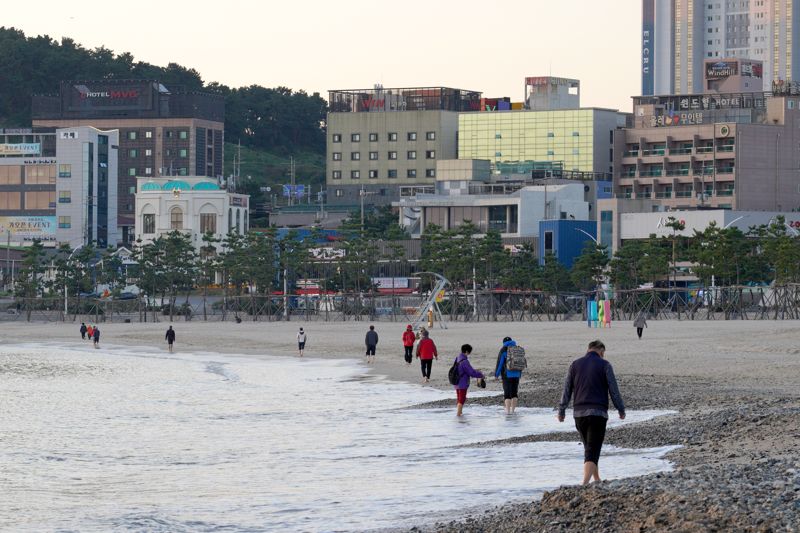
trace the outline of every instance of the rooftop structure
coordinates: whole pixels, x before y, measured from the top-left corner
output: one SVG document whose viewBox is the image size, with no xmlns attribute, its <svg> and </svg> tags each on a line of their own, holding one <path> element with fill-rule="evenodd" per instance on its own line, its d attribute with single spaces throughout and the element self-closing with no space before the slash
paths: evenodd
<svg viewBox="0 0 800 533">
<path fill-rule="evenodd" d="M 385 88 L 377 84 L 373 89 L 329 90 L 329 109 L 331 113 L 350 113 L 412 111 L 427 111 L 434 110 L 459 112 L 464 111 L 480 111 L 481 92 L 444 87 Z"/>
</svg>

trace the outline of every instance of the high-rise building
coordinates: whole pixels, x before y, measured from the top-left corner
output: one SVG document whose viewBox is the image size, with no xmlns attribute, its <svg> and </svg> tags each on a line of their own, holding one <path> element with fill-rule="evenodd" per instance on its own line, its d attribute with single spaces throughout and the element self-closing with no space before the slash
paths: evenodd
<svg viewBox="0 0 800 533">
<path fill-rule="evenodd" d="M 82 126 L 119 130 L 119 175 L 117 195 L 118 223 L 124 244 L 132 243 L 134 232 L 134 198 L 137 176 L 152 177 L 179 175 L 198 175 L 219 178 L 223 172 L 224 115 L 225 111 L 224 98 L 218 95 L 182 91 L 177 88 L 168 88 L 157 81 L 145 80 L 101 80 L 61 82 L 59 95 L 36 95 L 32 101 L 33 127 L 49 127 L 64 128 Z"/>
<path fill-rule="evenodd" d="M 694 94 L 703 92 L 704 74 L 704 61 L 712 59 L 734 58 L 760 60 L 763 64 L 763 90 L 771 91 L 773 82 L 800 80 L 800 0 L 643 0 L 642 47 L 642 95 Z"/>
</svg>

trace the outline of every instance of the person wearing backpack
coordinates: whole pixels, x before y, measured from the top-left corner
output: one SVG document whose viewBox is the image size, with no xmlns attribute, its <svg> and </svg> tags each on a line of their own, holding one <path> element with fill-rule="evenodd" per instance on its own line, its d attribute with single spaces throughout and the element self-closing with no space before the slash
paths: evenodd
<svg viewBox="0 0 800 533">
<path fill-rule="evenodd" d="M 457 416 L 462 416 L 463 406 L 466 401 L 467 391 L 470 385 L 470 378 L 483 379 L 484 375 L 479 371 L 475 370 L 471 365 L 468 358 L 472 351 L 472 347 L 468 344 L 461 345 L 461 352 L 454 362 L 454 364 L 449 374 L 449 379 L 454 385 L 457 396 Z M 457 377 L 457 381 L 454 380 L 454 372 Z"/>
<path fill-rule="evenodd" d="M 501 376 L 503 385 L 505 414 L 509 415 L 514 413 L 518 403 L 518 392 L 519 382 L 522 374 L 522 370 L 515 370 L 510 368 L 508 353 L 510 347 L 517 347 L 516 342 L 509 337 L 503 338 L 503 347 L 499 350 L 495 373 L 495 379 Z M 520 366 L 518 362 L 516 366 Z"/>
</svg>

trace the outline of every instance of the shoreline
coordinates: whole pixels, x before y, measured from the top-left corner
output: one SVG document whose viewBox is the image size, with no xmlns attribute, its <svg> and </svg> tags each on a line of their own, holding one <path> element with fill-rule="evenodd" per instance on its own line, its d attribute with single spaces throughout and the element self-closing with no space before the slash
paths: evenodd
<svg viewBox="0 0 800 533">
<path fill-rule="evenodd" d="M 608 430 L 605 443 L 628 448 L 681 445 L 665 457 L 675 466 L 672 472 L 600 483 L 586 488 L 567 484 L 532 502 L 517 502 L 476 512 L 459 521 L 434 523 L 402 531 L 651 531 L 676 530 L 796 531 L 800 518 L 800 379 L 799 323 L 727 322 L 694 323 L 653 321 L 640 342 L 629 323 L 617 323 L 610 329 L 590 329 L 579 323 L 498 323 L 448 324 L 448 330 L 431 330 L 440 352 L 430 384 L 422 385 L 417 362 L 408 367 L 403 361 L 399 338 L 405 323 L 375 324 L 381 338 L 376 363 L 365 375 L 384 375 L 387 379 L 452 391 L 445 375 L 455 347 L 466 341 L 474 345 L 473 365 L 486 373 L 493 368 L 500 339 L 509 334 L 527 348 L 530 369 L 520 386 L 520 407 L 555 407 L 569 362 L 581 355 L 588 340 L 600 337 L 606 344 L 627 408 L 678 411 L 644 422 Z M 301 324 L 309 335 L 306 358 L 362 360 L 363 335 L 370 323 L 305 324 L 301 322 L 224 324 L 176 322 L 176 354 L 188 350 L 257 356 L 295 356 L 294 335 Z M 151 324 L 101 324 L 101 344 L 144 346 L 157 351 L 169 322 Z M 37 342 L 46 330 L 46 342 L 81 342 L 77 324 L 0 323 L 0 336 L 13 342 Z M 481 443 L 487 447 L 546 440 L 579 441 L 574 430 Z M 471 397 L 465 407 L 467 414 L 470 404 L 499 405 L 497 397 Z M 500 384 L 489 378 L 486 391 L 500 393 Z M 579 483 L 580 465 L 575 466 L 575 479 L 564 481 Z M 452 406 L 453 401 L 442 399 L 439 406 Z"/>
</svg>

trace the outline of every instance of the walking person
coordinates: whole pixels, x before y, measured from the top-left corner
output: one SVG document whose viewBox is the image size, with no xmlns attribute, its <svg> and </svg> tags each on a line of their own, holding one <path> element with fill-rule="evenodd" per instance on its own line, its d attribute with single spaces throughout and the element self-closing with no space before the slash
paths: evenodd
<svg viewBox="0 0 800 533">
<path fill-rule="evenodd" d="M 509 347 L 517 345 L 515 341 L 509 337 L 503 338 L 503 344 L 498 354 L 495 372 L 495 379 L 501 376 L 503 385 L 504 397 L 504 406 L 506 414 L 513 414 L 518 404 L 518 392 L 519 382 L 522 374 L 522 370 L 511 370 L 507 368 L 507 355 Z"/>
<path fill-rule="evenodd" d="M 609 394 L 621 420 L 625 418 L 625 407 L 619 391 L 612 366 L 605 358 L 605 346 L 599 339 L 590 343 L 586 355 L 572 362 L 565 381 L 562 397 L 558 409 L 558 421 L 563 422 L 565 418 L 565 410 L 573 397 L 573 416 L 584 447 L 583 485 L 587 485 L 592 478 L 596 481 L 600 481 L 598 464 L 608 418 Z"/>
<path fill-rule="evenodd" d="M 82 340 L 84 340 L 86 339 L 86 335 L 88 330 L 87 327 L 84 322 L 82 322 L 79 330 L 81 334 Z"/>
<path fill-rule="evenodd" d="M 93 328 L 92 335 L 93 340 L 94 348 L 98 349 L 99 347 L 100 334 L 100 330 L 98 326 L 95 325 Z"/>
<path fill-rule="evenodd" d="M 413 356 L 413 350 L 414 344 L 416 340 L 416 335 L 414 334 L 412 326 L 409 324 L 403 333 L 402 338 L 405 353 L 404 354 L 404 358 L 407 364 L 410 366 L 412 362 Z"/>
<path fill-rule="evenodd" d="M 461 352 L 455 361 L 458 371 L 458 381 L 455 386 L 457 398 L 457 416 L 462 416 L 463 409 L 467 396 L 467 391 L 470 385 L 470 378 L 483 379 L 484 375 L 479 371 L 475 370 L 471 365 L 468 358 L 472 351 L 472 347 L 468 344 L 461 345 Z"/>
<path fill-rule="evenodd" d="M 297 334 L 297 338 L 299 357 L 303 357 L 304 353 L 305 345 L 307 340 L 307 336 L 304 330 L 301 326 Z"/>
<path fill-rule="evenodd" d="M 175 341 L 176 334 L 171 324 L 166 332 L 165 339 L 168 344 L 168 349 L 171 354 L 173 351 L 173 345 Z"/>
<path fill-rule="evenodd" d="M 641 339 L 642 337 L 643 329 L 647 327 L 647 323 L 645 313 L 646 312 L 642 311 L 638 315 L 633 324 L 637 331 L 638 338 Z"/>
<path fill-rule="evenodd" d="M 370 325 L 369 330 L 366 334 L 365 338 L 366 352 L 367 363 L 374 363 L 374 360 L 376 352 L 376 347 L 378 343 L 378 335 L 375 329 L 374 325 Z"/>
<path fill-rule="evenodd" d="M 438 360 L 438 353 L 437 348 L 433 340 L 429 338 L 429 334 L 427 330 L 422 333 L 422 338 L 417 347 L 416 353 L 416 357 L 420 359 L 423 383 L 429 382 L 432 368 L 432 363 L 434 358 Z"/>
</svg>

